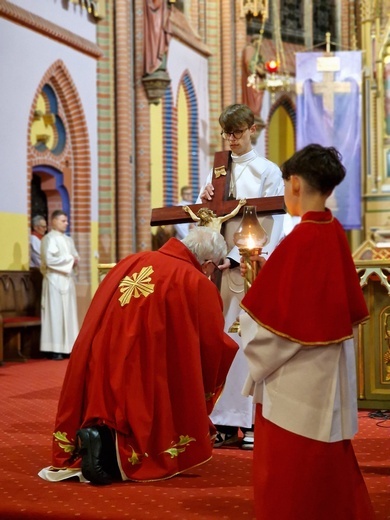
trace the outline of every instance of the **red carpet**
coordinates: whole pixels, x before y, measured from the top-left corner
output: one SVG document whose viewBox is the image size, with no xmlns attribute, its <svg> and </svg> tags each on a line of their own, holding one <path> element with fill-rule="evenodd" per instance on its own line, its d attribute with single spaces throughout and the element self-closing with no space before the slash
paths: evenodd
<svg viewBox="0 0 390 520">
<path fill-rule="evenodd" d="M 98 520 L 124 519 L 129 520 L 176 519 L 185 520 L 200 519 L 205 520 L 244 519 L 253 520 L 251 476 L 252 453 L 237 449 L 216 449 L 212 460 L 186 474 L 163 482 L 139 484 L 126 482 L 104 487 L 96 487 L 74 481 L 51 483 L 41 480 L 36 474 L 41 468 L 50 464 L 50 445 L 56 405 L 66 366 L 67 361 L 31 360 L 25 363 L 6 363 L 0 370 L 1 403 L 0 408 L 0 519 L 34 519 L 51 518 L 55 520 L 75 519 Z M 368 418 L 368 412 L 361 411 L 359 421 L 360 431 L 354 442 L 355 450 L 365 478 L 378 520 L 390 520 L 390 421 Z"/>
</svg>

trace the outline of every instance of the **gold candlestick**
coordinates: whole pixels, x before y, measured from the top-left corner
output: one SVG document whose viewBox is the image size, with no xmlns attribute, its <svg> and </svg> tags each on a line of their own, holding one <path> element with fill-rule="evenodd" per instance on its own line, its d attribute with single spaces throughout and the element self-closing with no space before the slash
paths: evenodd
<svg viewBox="0 0 390 520">
<path fill-rule="evenodd" d="M 244 278 L 244 290 L 245 295 L 252 285 L 258 273 L 259 267 L 257 260 L 251 260 L 251 257 L 260 255 L 263 247 L 267 243 L 268 237 L 264 229 L 259 222 L 257 218 L 255 206 L 245 206 L 242 220 L 237 230 L 234 234 L 233 239 L 235 244 L 239 249 L 240 255 L 244 260 L 246 267 L 246 272 Z M 235 321 L 228 330 L 228 332 L 240 334 L 240 327 L 238 316 Z"/>
</svg>

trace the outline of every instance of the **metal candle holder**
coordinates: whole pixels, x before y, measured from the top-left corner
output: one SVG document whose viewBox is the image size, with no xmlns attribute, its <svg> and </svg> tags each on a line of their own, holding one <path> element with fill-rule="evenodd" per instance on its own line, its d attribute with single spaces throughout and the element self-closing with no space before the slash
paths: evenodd
<svg viewBox="0 0 390 520">
<path fill-rule="evenodd" d="M 240 256 L 242 257 L 246 266 L 246 272 L 244 278 L 244 293 L 246 294 L 252 285 L 258 273 L 259 267 L 258 262 L 250 259 L 253 256 L 257 256 L 261 254 L 262 248 L 266 243 L 269 238 L 257 218 L 256 211 L 256 207 L 252 206 L 245 206 L 243 212 L 243 218 L 237 230 L 234 234 L 234 243 L 239 249 Z M 240 334 L 240 327 L 238 316 L 235 321 L 228 330 L 228 332 Z"/>
</svg>

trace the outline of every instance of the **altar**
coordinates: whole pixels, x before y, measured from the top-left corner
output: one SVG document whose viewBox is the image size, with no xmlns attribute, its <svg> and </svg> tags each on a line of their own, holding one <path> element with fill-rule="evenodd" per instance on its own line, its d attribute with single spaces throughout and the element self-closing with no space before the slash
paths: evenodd
<svg viewBox="0 0 390 520">
<path fill-rule="evenodd" d="M 386 410 L 390 409 L 390 241 L 382 240 L 367 240 L 353 253 L 353 258 L 370 315 L 370 320 L 359 326 L 359 333 L 357 349 L 357 368 L 358 402 L 359 408 Z"/>
</svg>

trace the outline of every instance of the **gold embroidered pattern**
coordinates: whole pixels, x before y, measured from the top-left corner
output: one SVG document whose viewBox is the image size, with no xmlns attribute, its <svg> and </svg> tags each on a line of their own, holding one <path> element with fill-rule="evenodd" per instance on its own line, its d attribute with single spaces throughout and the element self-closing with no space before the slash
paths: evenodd
<svg viewBox="0 0 390 520">
<path fill-rule="evenodd" d="M 61 448 L 67 453 L 73 453 L 75 449 L 75 447 L 73 443 L 72 442 L 68 440 L 66 432 L 58 432 L 60 431 L 53 433 L 53 435 L 60 448 Z"/>
<path fill-rule="evenodd" d="M 128 460 L 133 466 L 139 464 L 141 464 L 143 458 L 148 457 L 148 454 L 146 453 L 142 455 L 142 454 L 136 452 L 132 446 L 130 446 L 132 453 L 131 457 L 128 458 Z"/>
<path fill-rule="evenodd" d="M 188 436 L 180 435 L 180 439 L 178 443 L 174 444 L 169 448 L 162 453 L 166 453 L 170 454 L 171 458 L 177 457 L 180 453 L 185 451 L 188 446 L 189 442 L 196 441 L 196 439 Z"/>
<path fill-rule="evenodd" d="M 154 272 L 152 267 L 148 266 L 141 269 L 140 273 L 134 273 L 131 277 L 127 276 L 121 281 L 119 285 L 120 291 L 122 295 L 119 299 L 121 306 L 123 306 L 129 303 L 132 297 L 138 298 L 142 295 L 146 297 L 154 292 L 154 284 L 149 283 L 151 279 L 150 275 Z"/>
<path fill-rule="evenodd" d="M 214 167 L 214 172 L 215 178 L 219 178 L 222 174 L 222 176 L 226 176 L 227 172 L 225 168 L 225 166 L 220 166 L 215 168 Z"/>
</svg>

